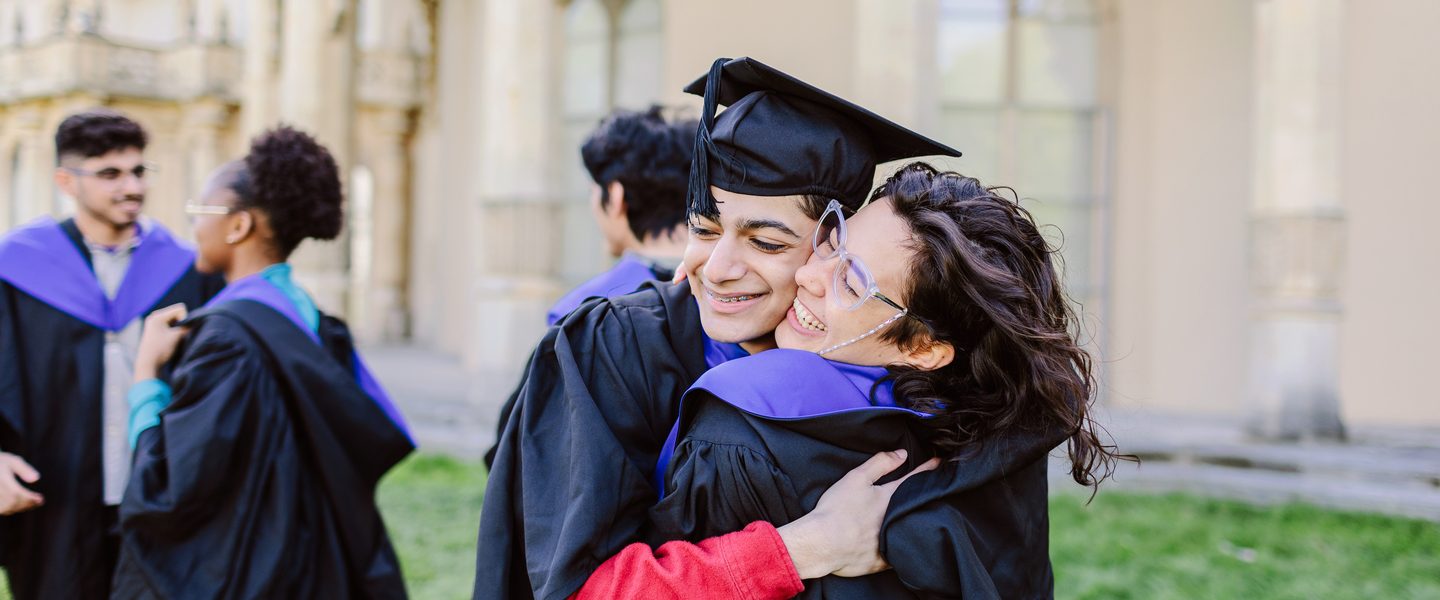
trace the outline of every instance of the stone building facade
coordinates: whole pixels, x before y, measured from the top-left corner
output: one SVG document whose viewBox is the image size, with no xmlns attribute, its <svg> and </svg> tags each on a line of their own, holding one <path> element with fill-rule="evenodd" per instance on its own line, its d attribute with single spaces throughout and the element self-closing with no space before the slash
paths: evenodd
<svg viewBox="0 0 1440 600">
<path fill-rule="evenodd" d="M 717 56 L 754 56 L 952 144 L 967 154 L 940 164 L 1016 189 L 1065 249 L 1068 283 L 1087 316 L 1087 338 L 1102 363 L 1103 400 L 1113 406 L 1244 418 L 1256 434 L 1278 438 L 1340 437 L 1346 423 L 1440 426 L 1440 397 L 1427 376 L 1440 334 L 1440 264 L 1425 243 L 1440 208 L 1425 190 L 1440 146 L 1440 41 L 1428 29 L 1440 21 L 1440 5 L 1424 0 L 530 0 L 0 0 L 0 227 L 68 209 L 51 184 L 53 128 L 72 110 L 103 104 L 131 113 L 153 132 L 149 159 L 160 165 L 148 212 L 183 233 L 182 205 L 215 166 L 243 153 L 247 137 L 280 120 L 306 127 L 336 151 L 347 172 L 351 223 L 345 240 L 303 248 L 296 266 L 327 309 L 347 314 L 361 339 L 374 343 L 405 343 L 459 358 L 483 403 L 507 391 L 542 328 L 544 310 L 563 290 L 606 265 L 588 218 L 577 142 L 608 109 L 660 103 L 694 110 L 697 101 L 678 92 Z"/>
</svg>

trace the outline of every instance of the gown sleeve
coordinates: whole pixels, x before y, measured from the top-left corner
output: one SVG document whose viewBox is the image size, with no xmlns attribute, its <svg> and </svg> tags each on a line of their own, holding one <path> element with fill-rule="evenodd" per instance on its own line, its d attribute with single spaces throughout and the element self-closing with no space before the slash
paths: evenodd
<svg viewBox="0 0 1440 600">
<path fill-rule="evenodd" d="M 601 565 L 572 600 L 656 600 L 686 598 L 709 600 L 782 600 L 798 594 L 805 589 L 778 531 L 769 523 L 757 521 L 740 531 L 707 539 L 694 544 L 683 541 L 671 541 L 653 551 L 644 543 L 633 543 Z"/>
<path fill-rule="evenodd" d="M 22 403 L 20 350 L 14 322 L 15 316 L 15 308 L 10 298 L 9 285 L 0 281 L 0 439 L 4 439 L 6 431 L 14 433 L 19 431 L 22 418 L 21 411 Z M 0 443 L 0 451 L 5 450 Z"/>
<path fill-rule="evenodd" d="M 1046 452 L 1063 438 L 1063 434 L 1020 434 L 983 446 L 978 453 L 949 461 L 935 471 L 918 474 L 903 484 L 892 498 L 881 531 L 881 552 L 905 586 L 923 598 L 989 598 L 1053 596 L 1053 579 L 1048 550 L 1048 495 Z"/>
<path fill-rule="evenodd" d="M 643 540 L 647 511 L 658 499 L 650 478 L 681 394 L 696 375 L 680 364 L 660 306 L 617 306 L 606 300 L 592 300 L 549 331 L 532 356 L 499 442 L 482 509 L 476 568 L 474 598 L 527 597 L 556 600 L 573 595 L 600 564 L 629 544 Z"/>
<path fill-rule="evenodd" d="M 220 504 L 214 499 L 230 496 L 238 485 L 234 473 L 243 472 L 243 458 L 256 437 L 264 435 L 265 423 L 256 398 L 279 395 L 275 378 L 264 368 L 259 353 L 240 336 L 213 322 L 201 326 L 187 343 L 171 377 L 172 401 L 160 415 L 160 423 L 139 433 L 130 480 L 120 512 L 125 527 L 157 540 L 184 538 Z"/>
</svg>

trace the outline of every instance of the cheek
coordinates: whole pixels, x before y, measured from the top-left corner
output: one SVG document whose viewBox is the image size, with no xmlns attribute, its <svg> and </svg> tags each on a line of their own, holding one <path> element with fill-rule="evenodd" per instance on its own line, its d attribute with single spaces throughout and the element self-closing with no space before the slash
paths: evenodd
<svg viewBox="0 0 1440 600">
<path fill-rule="evenodd" d="M 772 265 L 765 271 L 767 281 L 774 290 L 793 293 L 797 286 L 796 278 L 801 268 L 805 266 L 809 257 L 809 253 L 796 252 L 773 258 L 766 263 Z"/>
<path fill-rule="evenodd" d="M 683 254 L 681 267 L 688 277 L 694 278 L 698 269 L 704 265 L 714 245 L 713 242 L 699 240 L 692 235 L 688 240 L 687 245 Z"/>
</svg>

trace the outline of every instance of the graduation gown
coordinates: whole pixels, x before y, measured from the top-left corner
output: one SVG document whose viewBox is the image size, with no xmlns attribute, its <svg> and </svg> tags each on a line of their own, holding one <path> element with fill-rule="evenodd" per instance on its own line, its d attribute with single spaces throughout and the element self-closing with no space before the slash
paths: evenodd
<svg viewBox="0 0 1440 600">
<path fill-rule="evenodd" d="M 106 542 L 106 514 L 102 486 L 102 387 L 104 347 L 107 335 L 159 308 L 182 302 L 192 309 L 198 308 L 223 286 L 223 279 L 195 272 L 193 251 L 157 224 L 148 222 L 115 298 L 107 298 L 90 266 L 90 254 L 72 220 L 60 223 L 44 217 L 9 233 L 0 242 L 0 449 L 19 455 L 38 470 L 42 478 L 31 487 L 46 498 L 43 507 L 0 519 L 0 565 L 6 567 L 12 593 L 18 598 L 96 598 L 108 595 L 114 557 Z"/>
<path fill-rule="evenodd" d="M 234 282 L 214 303 L 189 319 L 192 331 L 178 352 L 170 378 L 173 401 L 161 414 L 161 424 L 140 433 L 131 480 L 120 510 L 122 541 L 112 598 L 402 598 L 406 595 L 399 565 L 373 497 L 380 477 L 414 449 L 402 420 L 354 353 L 348 332 L 342 322 L 323 315 L 318 334 L 309 331 L 277 288 L 257 277 Z"/>
<path fill-rule="evenodd" d="M 626 255 L 610 269 L 578 286 L 555 303 L 547 312 L 547 325 L 554 326 L 590 298 L 605 298 L 628 294 L 637 290 L 647 281 L 669 281 L 674 273 L 649 264 L 630 254 Z M 492 468 L 500 439 L 524 381 L 516 389 L 502 406 L 497 423 L 494 445 L 485 452 L 483 460 L 487 469 Z"/>
<path fill-rule="evenodd" d="M 687 285 L 652 282 L 631 296 L 590 300 L 549 331 L 530 359 L 511 415 L 504 424 L 481 515 L 474 594 L 475 599 L 565 598 L 577 591 L 600 564 L 630 543 L 643 540 L 647 509 L 659 498 L 650 478 L 684 390 L 707 369 L 707 356 L 715 347 L 706 345 L 696 304 Z"/>
<path fill-rule="evenodd" d="M 809 352 L 776 350 L 727 363 L 705 374 L 685 396 L 677 426 L 679 434 L 666 470 L 666 497 L 651 510 L 651 545 L 678 539 L 694 541 L 739 530 L 752 521 L 765 520 L 779 527 L 808 513 L 833 483 L 877 452 L 906 448 L 907 464 L 880 481 L 890 481 L 931 457 L 921 414 L 892 405 L 888 385 L 872 388 L 884 369 L 864 377 L 865 368 L 831 362 Z M 881 532 L 881 553 L 894 569 L 860 578 L 826 577 L 809 581 L 800 598 L 1052 598 L 1053 578 L 1048 553 L 1047 452 L 1065 438 L 1065 433 L 1009 435 L 987 443 L 932 472 L 919 474 L 902 484 L 891 501 Z"/>
</svg>

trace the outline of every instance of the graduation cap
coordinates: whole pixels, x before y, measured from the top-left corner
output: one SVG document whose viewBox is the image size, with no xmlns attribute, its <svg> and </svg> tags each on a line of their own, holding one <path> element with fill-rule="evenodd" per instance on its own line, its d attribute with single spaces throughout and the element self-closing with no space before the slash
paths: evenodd
<svg viewBox="0 0 1440 600">
<path fill-rule="evenodd" d="M 716 208 L 710 185 L 732 192 L 760 196 L 818 195 L 835 199 L 851 208 L 858 208 L 869 194 L 876 164 L 909 157 L 931 155 L 961 156 L 961 152 L 925 137 L 857 105 L 750 58 L 716 59 L 707 75 L 686 86 L 685 92 L 705 97 L 695 144 L 688 194 L 689 209 L 695 214 L 716 215 Z M 729 108 L 716 117 L 716 105 L 725 105 Z"/>
</svg>

